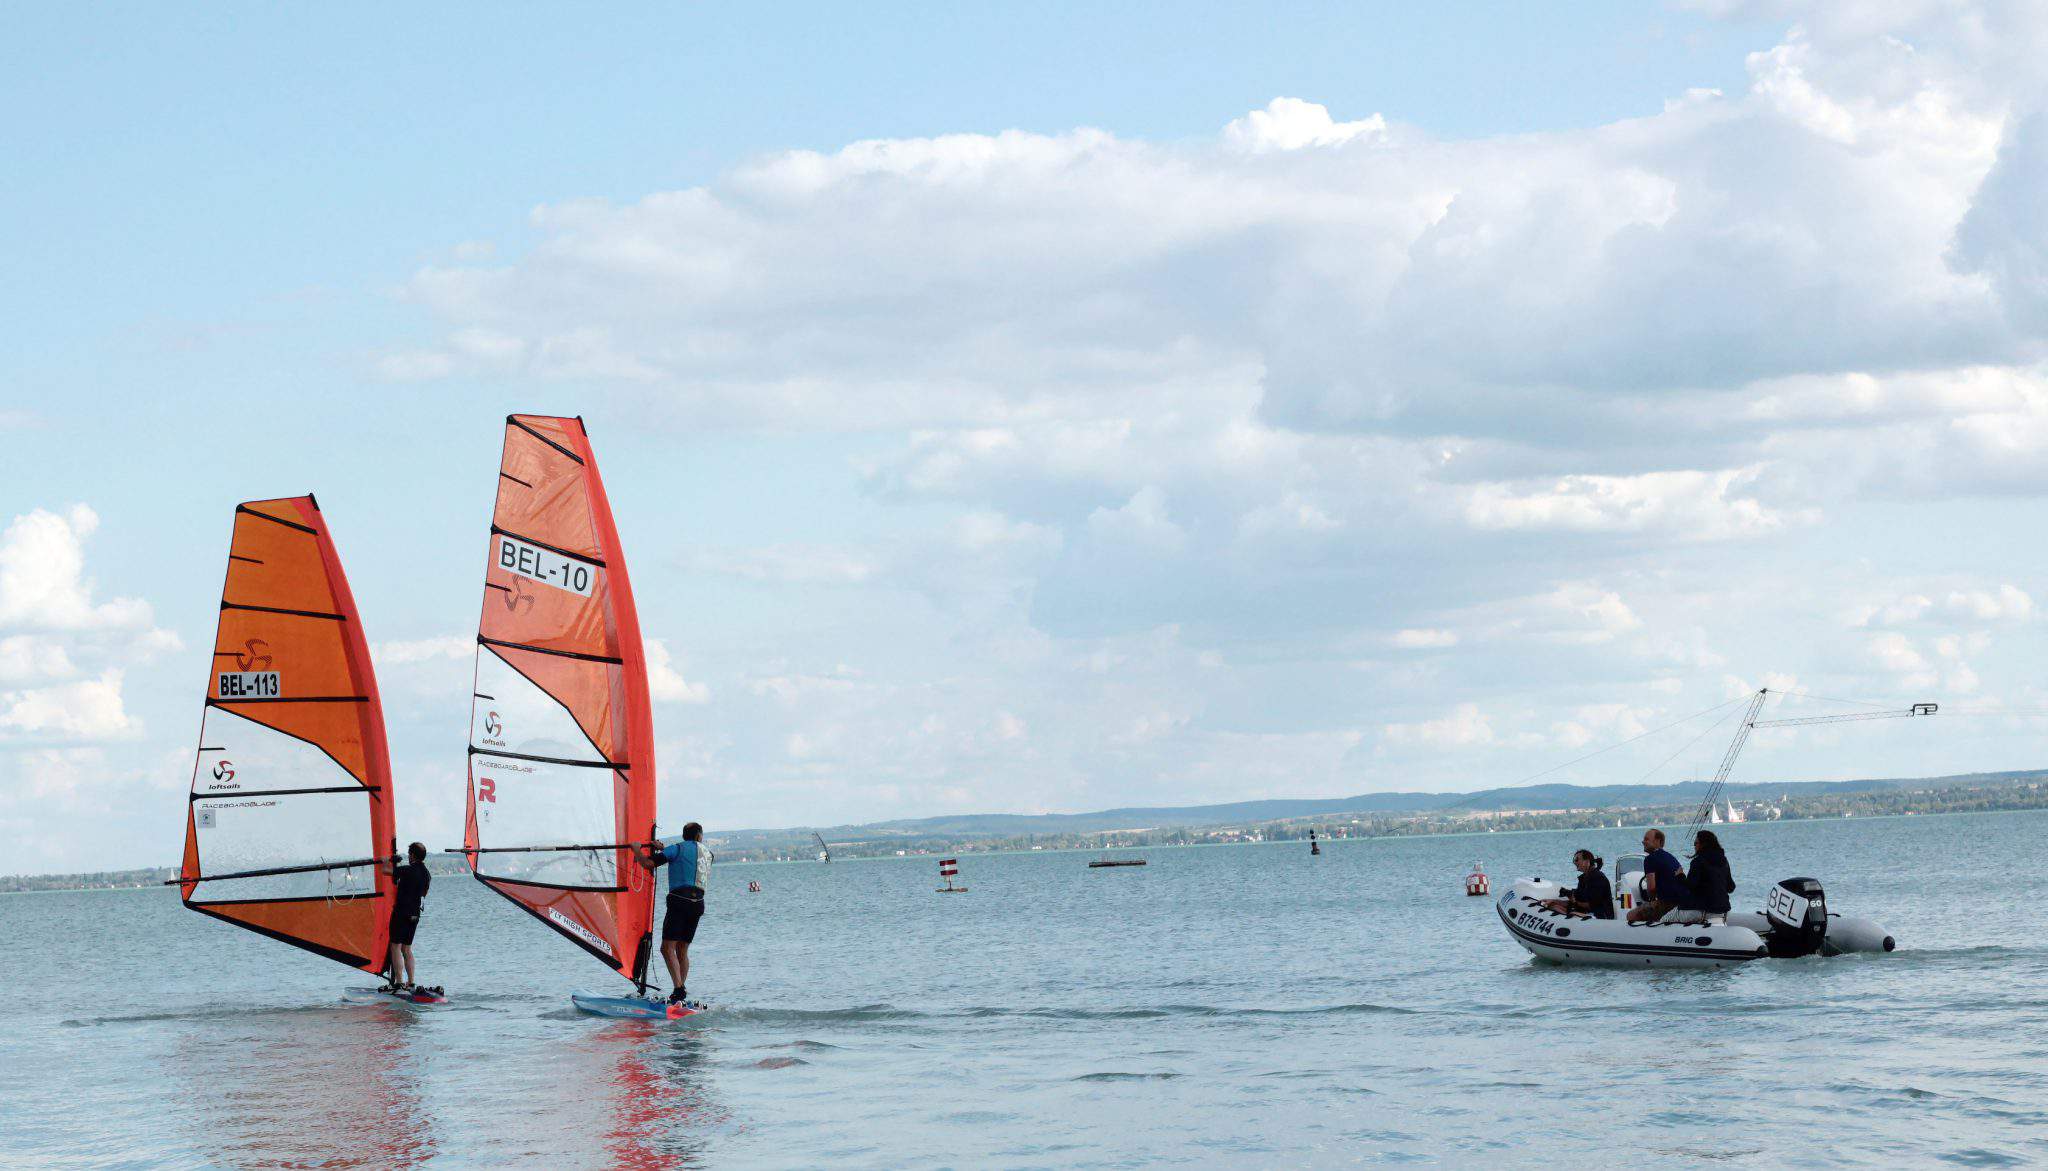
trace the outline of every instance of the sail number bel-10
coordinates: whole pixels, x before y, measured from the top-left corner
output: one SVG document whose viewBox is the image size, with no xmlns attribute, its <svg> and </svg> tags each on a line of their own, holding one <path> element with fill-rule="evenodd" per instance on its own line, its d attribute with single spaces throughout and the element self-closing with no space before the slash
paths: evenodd
<svg viewBox="0 0 2048 1171">
<path fill-rule="evenodd" d="M 498 538 L 496 556 L 498 566 L 509 572 L 586 597 L 591 596 L 595 582 L 595 567 L 588 563 L 561 555 L 535 545 L 501 534 Z"/>
</svg>

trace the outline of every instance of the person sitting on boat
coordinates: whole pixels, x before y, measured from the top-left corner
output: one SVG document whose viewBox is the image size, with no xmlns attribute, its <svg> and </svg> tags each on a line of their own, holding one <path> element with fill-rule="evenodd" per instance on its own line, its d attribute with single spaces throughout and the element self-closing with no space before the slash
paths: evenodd
<svg viewBox="0 0 2048 1171">
<path fill-rule="evenodd" d="M 1683 869 L 1676 857 L 1665 849 L 1666 836 L 1659 828 L 1646 829 L 1642 842 L 1644 852 L 1644 896 L 1642 902 L 1628 913 L 1627 922 L 1633 924 L 1653 924 L 1679 908 L 1689 893 Z"/>
<path fill-rule="evenodd" d="M 1615 918 L 1611 885 L 1602 870 L 1603 860 L 1584 848 L 1574 853 L 1573 863 L 1580 875 L 1576 888 L 1566 891 L 1564 898 L 1543 900 L 1542 905 L 1556 912 L 1588 915 L 1600 919 Z"/>
<path fill-rule="evenodd" d="M 650 871 L 667 864 L 669 887 L 662 929 L 662 955 L 673 985 L 669 1003 L 686 1002 L 686 983 L 689 967 L 688 950 L 705 909 L 705 899 L 712 853 L 702 845 L 702 826 L 692 821 L 684 826 L 682 841 L 664 846 L 659 842 L 643 844 L 639 863 Z"/>
<path fill-rule="evenodd" d="M 406 862 L 400 864 L 394 857 L 383 864 L 385 871 L 393 877 L 396 889 L 389 929 L 389 991 L 410 992 L 416 988 L 416 975 L 412 944 L 432 877 L 425 866 L 426 848 L 420 841 L 408 845 Z"/>
<path fill-rule="evenodd" d="M 1687 876 L 1688 895 L 1668 921 L 1675 923 L 1700 924 L 1724 921 L 1731 908 L 1729 895 L 1736 889 L 1730 864 L 1716 834 L 1710 830 L 1700 830 L 1695 837 L 1693 854 Z"/>
</svg>

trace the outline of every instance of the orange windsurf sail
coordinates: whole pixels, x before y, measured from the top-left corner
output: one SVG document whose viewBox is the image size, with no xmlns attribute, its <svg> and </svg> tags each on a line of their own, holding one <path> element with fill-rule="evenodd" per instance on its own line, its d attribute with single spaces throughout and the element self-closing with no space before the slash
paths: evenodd
<svg viewBox="0 0 2048 1171">
<path fill-rule="evenodd" d="M 187 836 L 179 884 L 186 907 L 369 972 L 385 968 L 393 883 L 376 865 L 395 854 L 392 787 L 382 714 L 368 649 L 338 556 L 313 496 L 247 502 L 237 507 L 188 810 Z"/>
<path fill-rule="evenodd" d="M 635 862 L 631 847 L 654 837 L 655 781 L 650 704 L 640 626 L 609 505 L 581 419 L 515 415 L 508 418 L 487 555 L 474 684 L 465 854 L 477 878 L 630 980 L 644 981 L 654 897 L 654 877 Z"/>
</svg>

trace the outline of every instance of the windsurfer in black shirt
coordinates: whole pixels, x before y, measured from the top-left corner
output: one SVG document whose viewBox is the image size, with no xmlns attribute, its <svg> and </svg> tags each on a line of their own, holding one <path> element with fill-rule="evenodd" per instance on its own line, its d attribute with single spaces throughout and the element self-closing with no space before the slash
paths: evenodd
<svg viewBox="0 0 2048 1171">
<path fill-rule="evenodd" d="M 394 879 L 396 888 L 390 924 L 389 973 L 391 991 L 406 993 L 414 992 L 416 976 L 412 945 L 431 877 L 424 862 L 427 852 L 423 843 L 415 842 L 408 845 L 408 862 L 388 864 L 388 871 Z"/>
</svg>

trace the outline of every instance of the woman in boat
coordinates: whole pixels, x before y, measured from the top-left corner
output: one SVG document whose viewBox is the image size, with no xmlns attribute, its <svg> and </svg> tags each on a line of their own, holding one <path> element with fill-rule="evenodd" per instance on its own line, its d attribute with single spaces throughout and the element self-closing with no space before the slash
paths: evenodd
<svg viewBox="0 0 2048 1171">
<path fill-rule="evenodd" d="M 1602 869 L 1603 860 L 1585 848 L 1574 853 L 1573 864 L 1579 872 L 1579 880 L 1576 888 L 1566 891 L 1563 898 L 1543 901 L 1546 907 L 1564 913 L 1587 914 L 1600 919 L 1615 918 L 1611 886 Z"/>
<path fill-rule="evenodd" d="M 1696 834 L 1693 853 L 1688 870 L 1688 894 L 1677 911 L 1668 921 L 1683 923 L 1703 923 L 1723 921 L 1730 910 L 1730 896 L 1736 888 L 1730 863 L 1714 831 L 1702 829 Z"/>
</svg>

